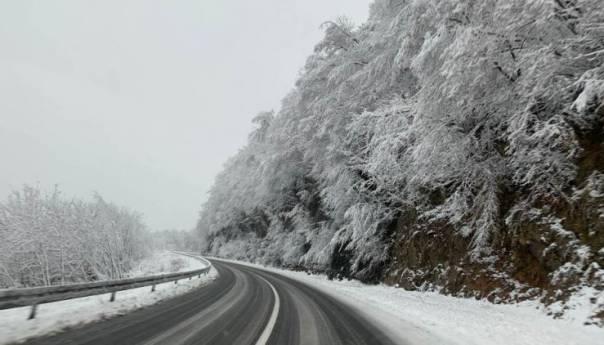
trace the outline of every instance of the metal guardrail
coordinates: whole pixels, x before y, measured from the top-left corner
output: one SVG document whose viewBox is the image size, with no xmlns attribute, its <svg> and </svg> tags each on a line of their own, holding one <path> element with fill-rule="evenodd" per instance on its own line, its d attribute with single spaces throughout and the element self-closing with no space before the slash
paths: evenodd
<svg viewBox="0 0 604 345">
<path fill-rule="evenodd" d="M 198 259 L 207 262 L 208 266 L 202 269 L 184 272 L 173 273 L 135 278 L 63 285 L 41 287 L 12 289 L 0 290 L 0 310 L 28 306 L 32 306 L 28 320 L 36 317 L 36 311 L 39 304 L 65 300 L 102 294 L 111 293 L 110 300 L 111 302 L 115 301 L 116 292 L 126 290 L 142 287 L 152 286 L 151 292 L 155 292 L 155 285 L 174 281 L 175 285 L 180 280 L 189 278 L 189 280 L 196 276 L 200 277 L 207 274 L 211 268 L 210 262 L 198 256 L 184 253 L 177 253 Z"/>
</svg>

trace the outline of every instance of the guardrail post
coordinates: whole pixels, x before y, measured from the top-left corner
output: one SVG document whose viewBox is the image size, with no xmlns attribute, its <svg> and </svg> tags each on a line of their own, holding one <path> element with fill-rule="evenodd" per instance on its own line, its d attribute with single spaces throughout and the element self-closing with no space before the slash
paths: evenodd
<svg viewBox="0 0 604 345">
<path fill-rule="evenodd" d="M 201 277 L 201 273 L 199 273 L 198 276 L 199 279 Z"/>
<path fill-rule="evenodd" d="M 37 309 L 38 304 L 33 304 L 31 307 L 30 313 L 28 319 L 29 320 L 34 319 L 36 315 Z"/>
<path fill-rule="evenodd" d="M 110 302 L 114 302 L 115 300 L 116 293 L 115 291 L 111 293 Z"/>
<path fill-rule="evenodd" d="M 178 280 L 174 280 L 176 281 L 173 283 L 177 284 L 178 282 Z"/>
<path fill-rule="evenodd" d="M 151 292 L 155 292 L 156 285 L 154 283 L 152 286 Z"/>
</svg>

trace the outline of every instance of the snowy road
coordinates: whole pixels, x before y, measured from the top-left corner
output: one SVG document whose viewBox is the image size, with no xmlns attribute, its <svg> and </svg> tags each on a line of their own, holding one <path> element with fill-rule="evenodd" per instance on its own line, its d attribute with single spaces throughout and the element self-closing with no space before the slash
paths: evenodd
<svg viewBox="0 0 604 345">
<path fill-rule="evenodd" d="M 296 280 L 271 272 L 227 262 L 212 261 L 220 275 L 213 284 L 164 302 L 104 321 L 91 324 L 55 335 L 30 341 L 24 344 L 99 344 L 138 344 L 143 345 L 168 344 L 172 345 L 187 344 L 327 344 L 331 345 L 366 344 L 395 344 L 387 336 L 365 319 L 356 311 L 322 292 Z"/>
</svg>

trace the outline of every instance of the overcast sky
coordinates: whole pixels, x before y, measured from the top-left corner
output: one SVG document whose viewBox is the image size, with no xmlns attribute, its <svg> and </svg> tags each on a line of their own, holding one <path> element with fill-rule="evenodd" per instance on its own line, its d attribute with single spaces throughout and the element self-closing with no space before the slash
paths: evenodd
<svg viewBox="0 0 604 345">
<path fill-rule="evenodd" d="M 291 88 L 305 59 L 322 35 L 319 25 L 344 14 L 359 23 L 367 18 L 369 0 L 232 0 L 48 1 L 0 0 L 0 199 L 5 199 L 9 192 L 27 183 L 49 189 L 57 183 L 67 195 L 88 198 L 96 190 L 107 199 L 143 213 L 150 228 L 192 228 L 196 223 L 200 206 L 223 163 L 243 145 L 252 126 L 250 120 L 258 111 L 278 108 L 281 99 Z"/>
</svg>

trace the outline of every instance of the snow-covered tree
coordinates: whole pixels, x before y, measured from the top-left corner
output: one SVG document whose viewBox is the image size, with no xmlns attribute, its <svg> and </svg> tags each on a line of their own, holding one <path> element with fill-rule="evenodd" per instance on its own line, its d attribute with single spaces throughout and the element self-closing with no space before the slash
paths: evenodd
<svg viewBox="0 0 604 345">
<path fill-rule="evenodd" d="M 599 166 L 591 160 L 582 163 L 587 151 L 599 148 L 604 110 L 604 10 L 600 0 L 377 0 L 371 5 L 369 22 L 357 27 L 345 19 L 324 23 L 325 36 L 308 59 L 296 86 L 285 98 L 279 112 L 261 115 L 247 145 L 226 164 L 201 212 L 198 228 L 211 252 L 274 263 L 350 271 L 354 276 L 371 279 L 379 276 L 388 260 L 397 231 L 396 224 L 412 209 L 417 227 L 434 233 L 448 228 L 467 241 L 469 260 L 495 260 L 494 246 L 514 229 L 513 223 L 528 218 L 531 209 L 551 209 L 573 203 L 573 194 Z"/>
<path fill-rule="evenodd" d="M 133 264 L 143 258 L 149 249 L 150 239 L 145 226 L 142 222 L 140 215 L 107 202 L 96 194 L 92 202 L 66 199 L 57 188 L 47 194 L 34 187 L 26 186 L 22 190 L 13 192 L 4 203 L 0 203 L 0 280 L 1 287 L 24 287 L 50 285 L 104 279 L 115 279 L 123 277 L 130 269 Z"/>
</svg>

